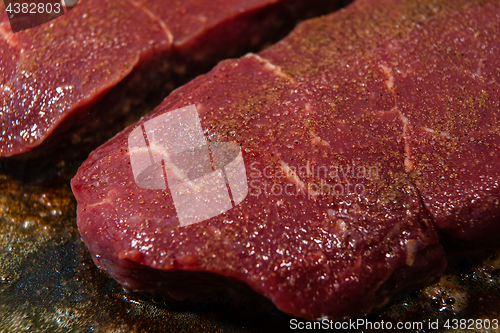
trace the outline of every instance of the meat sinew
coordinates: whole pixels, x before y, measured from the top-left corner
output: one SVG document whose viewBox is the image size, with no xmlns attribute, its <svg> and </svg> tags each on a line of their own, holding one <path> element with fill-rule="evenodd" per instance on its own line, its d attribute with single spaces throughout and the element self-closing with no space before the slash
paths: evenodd
<svg viewBox="0 0 500 333">
<path fill-rule="evenodd" d="M 97 265 L 125 286 L 136 290 L 166 291 L 176 298 L 204 292 L 193 283 L 212 274 L 243 282 L 291 315 L 307 318 L 359 316 L 383 307 L 393 296 L 432 281 L 443 272 L 446 262 L 438 232 L 465 241 L 498 240 L 500 172 L 499 89 L 500 4 L 496 1 L 432 1 L 360 0 L 339 12 L 301 24 L 290 36 L 263 52 L 220 63 L 216 68 L 173 92 L 154 112 L 92 153 L 71 182 L 78 204 L 78 228 Z M 185 274 L 193 279 L 179 278 Z"/>
<path fill-rule="evenodd" d="M 256 48 L 289 30 L 297 18 L 321 13 L 337 2 L 323 0 L 310 4 L 301 0 L 202 1 L 104 0 L 82 0 L 70 12 L 48 23 L 15 34 L 11 32 L 5 5 L 0 1 L 0 144 L 0 157 L 30 152 L 29 157 L 45 153 L 48 147 L 60 147 L 54 144 L 69 134 L 69 141 L 76 143 L 99 135 L 103 129 L 145 101 L 165 94 L 165 85 L 172 85 L 172 81 L 211 68 L 221 59 Z"/>
</svg>

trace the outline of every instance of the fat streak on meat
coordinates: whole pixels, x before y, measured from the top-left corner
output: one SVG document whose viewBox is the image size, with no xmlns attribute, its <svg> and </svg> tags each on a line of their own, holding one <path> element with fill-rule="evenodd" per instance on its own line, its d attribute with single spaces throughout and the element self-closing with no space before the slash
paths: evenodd
<svg viewBox="0 0 500 333">
<path fill-rule="evenodd" d="M 127 129 L 92 153 L 71 182 L 78 204 L 78 228 L 97 265 L 129 289 L 166 292 L 177 298 L 196 297 L 205 292 L 192 282 L 210 273 L 247 284 L 288 314 L 309 319 L 360 316 L 376 310 L 401 293 L 429 283 L 443 273 L 446 263 L 440 235 L 468 244 L 474 242 L 488 244 L 499 240 L 500 192 L 500 85 L 500 5 L 497 1 L 405 0 L 359 0 L 342 11 L 301 24 L 291 35 L 265 51 L 222 63 L 174 92 L 149 116 Z M 129 134 L 167 112 L 195 105 L 208 142 L 233 142 L 241 147 L 250 192 L 243 201 L 227 212 L 198 223 L 180 226 L 170 188 L 153 190 L 142 187 L 134 179 L 129 148 Z M 191 278 L 178 278 L 181 273 Z"/>
</svg>

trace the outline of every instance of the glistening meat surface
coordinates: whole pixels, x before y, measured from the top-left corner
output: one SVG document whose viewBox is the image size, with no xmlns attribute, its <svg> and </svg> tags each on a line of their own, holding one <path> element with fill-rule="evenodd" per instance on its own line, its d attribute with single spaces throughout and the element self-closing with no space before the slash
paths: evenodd
<svg viewBox="0 0 500 333">
<path fill-rule="evenodd" d="M 292 26 L 296 19 L 312 13 L 317 15 L 336 2 L 320 1 L 311 6 L 300 0 L 201 1 L 101 0 L 82 0 L 74 9 L 53 21 L 15 34 L 11 32 L 5 5 L 0 3 L 0 135 L 0 157 L 11 156 L 29 152 L 31 157 L 46 153 L 47 148 L 62 150 L 59 144 L 62 138 L 75 143 L 97 137 L 105 129 L 146 101 L 163 96 L 173 81 L 207 70 L 219 60 L 253 49 L 279 36 Z"/>
<path fill-rule="evenodd" d="M 81 167 L 71 184 L 78 202 L 78 227 L 97 265 L 127 287 L 140 290 L 165 290 L 178 298 L 204 292 L 193 282 L 211 272 L 244 283 L 273 301 L 278 308 L 294 316 L 309 318 L 359 316 L 380 308 L 394 296 L 432 281 L 443 272 L 446 263 L 438 232 L 459 240 L 486 242 L 498 240 L 499 199 L 499 95 L 500 63 L 498 59 L 500 6 L 496 1 L 384 1 L 362 0 L 334 14 L 301 24 L 289 37 L 257 55 L 251 54 L 237 60 L 224 61 L 211 71 L 173 92 L 154 112 L 95 151 Z M 240 146 L 245 165 L 249 193 L 241 203 L 225 213 L 195 224 L 181 225 L 171 189 L 146 189 L 137 184 L 132 167 L 134 156 L 128 145 L 133 130 L 152 138 L 163 130 L 160 125 L 152 135 L 148 125 L 172 111 L 195 104 L 205 136 L 210 142 L 233 142 Z M 179 271 L 185 271 L 192 280 L 179 278 Z"/>
</svg>

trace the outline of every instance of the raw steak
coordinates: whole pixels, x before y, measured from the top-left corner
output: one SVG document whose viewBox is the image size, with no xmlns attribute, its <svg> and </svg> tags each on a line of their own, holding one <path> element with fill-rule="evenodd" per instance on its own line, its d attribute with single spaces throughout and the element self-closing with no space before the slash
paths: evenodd
<svg viewBox="0 0 500 333">
<path fill-rule="evenodd" d="M 487 242 L 498 240 L 500 172 L 499 37 L 500 5 L 497 1 L 405 0 L 361 0 L 332 15 L 302 23 L 289 37 L 260 53 L 222 62 L 216 68 L 173 92 L 156 110 L 138 124 L 130 127 L 91 154 L 71 183 L 78 202 L 78 227 L 97 265 L 129 289 L 170 293 L 175 298 L 194 297 L 220 287 L 209 273 L 245 283 L 287 313 L 309 319 L 360 316 L 386 305 L 394 296 L 432 281 L 442 273 L 446 263 L 438 232 L 459 240 Z M 218 205 L 226 199 L 219 194 L 208 197 L 198 179 L 213 176 L 231 159 L 235 162 L 240 151 L 244 162 L 248 194 L 238 205 L 238 173 L 223 167 L 231 204 L 224 207 Z M 217 164 L 215 144 L 222 142 L 234 143 L 239 146 L 225 162 Z M 180 120 L 195 108 L 201 122 Z M 207 162 L 207 149 L 212 151 L 213 169 L 199 171 Z M 210 202 L 204 219 L 195 209 Z M 197 165 L 186 151 L 205 157 Z M 183 219 L 191 206 L 192 220 Z M 192 186 L 180 192 L 178 184 Z M 198 187 L 191 201 L 184 200 Z M 191 170 L 183 162 L 192 163 Z"/>
<path fill-rule="evenodd" d="M 289 31 L 297 18 L 324 12 L 327 7 L 331 8 L 337 1 L 322 0 L 308 5 L 302 0 L 201 1 L 105 0 L 82 0 L 74 9 L 54 21 L 14 34 L 10 30 L 8 18 L 4 4 L 0 2 L 0 140 L 0 157 L 25 153 L 42 144 L 30 157 L 45 152 L 48 147 L 62 149 L 56 144 L 70 128 L 70 141 L 77 143 L 96 135 L 143 102 L 162 95 L 172 80 L 208 69 L 221 59 L 253 49 Z"/>
</svg>

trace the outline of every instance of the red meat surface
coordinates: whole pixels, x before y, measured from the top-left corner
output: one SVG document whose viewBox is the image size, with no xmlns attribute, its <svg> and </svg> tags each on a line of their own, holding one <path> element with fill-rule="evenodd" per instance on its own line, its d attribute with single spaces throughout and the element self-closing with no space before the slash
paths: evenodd
<svg viewBox="0 0 500 333">
<path fill-rule="evenodd" d="M 256 48 L 289 30 L 298 18 L 321 13 L 337 1 L 319 1 L 312 4 L 299 0 L 204 1 L 100 0 L 82 0 L 68 13 L 48 23 L 16 33 L 12 33 L 4 3 L 0 3 L 0 157 L 11 156 L 29 152 L 28 157 L 44 154 L 48 148 L 57 149 L 62 138 L 76 142 L 88 139 L 145 101 L 164 94 L 173 78 L 208 70 L 220 60 Z"/>
<path fill-rule="evenodd" d="M 291 35 L 263 52 L 220 63 L 212 71 L 175 90 L 155 111 L 93 152 L 71 182 L 78 204 L 78 228 L 97 265 L 126 287 L 137 290 L 165 291 L 176 298 L 197 297 L 214 282 L 207 277 L 203 288 L 197 287 L 208 273 L 244 283 L 273 302 L 280 309 L 292 315 L 309 319 L 354 317 L 375 311 L 402 293 L 431 282 L 443 272 L 446 262 L 439 234 L 462 241 L 490 243 L 499 239 L 500 193 L 499 79 L 500 5 L 497 1 L 397 0 L 360 0 L 339 12 L 301 24 Z M 170 187 L 148 189 L 134 178 L 131 132 L 145 134 L 149 151 L 157 138 L 149 134 L 148 126 L 166 114 L 194 104 L 208 142 L 232 142 L 240 147 L 245 165 L 248 194 L 242 202 L 221 214 L 189 225 L 181 224 Z M 165 158 L 160 178 L 170 171 Z M 191 278 L 178 278 L 186 273 Z"/>
</svg>

